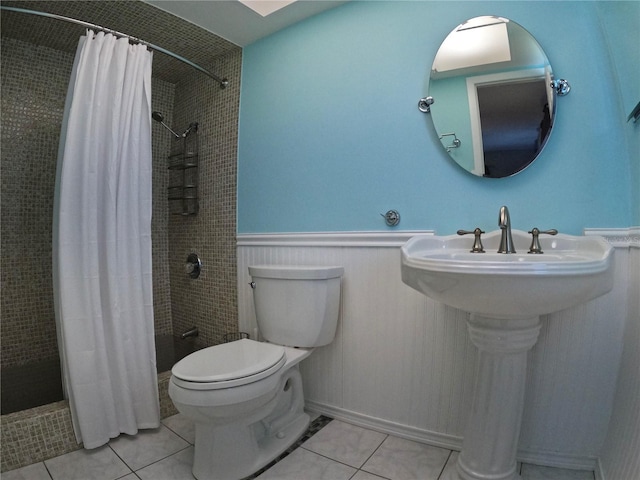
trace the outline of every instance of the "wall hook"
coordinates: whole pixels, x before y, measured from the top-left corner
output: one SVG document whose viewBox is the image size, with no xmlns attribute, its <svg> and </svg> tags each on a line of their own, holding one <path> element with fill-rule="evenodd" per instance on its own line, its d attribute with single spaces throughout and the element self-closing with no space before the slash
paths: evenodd
<svg viewBox="0 0 640 480">
<path fill-rule="evenodd" d="M 385 221 L 388 226 L 395 226 L 399 224 L 400 220 L 400 214 L 395 210 L 389 210 L 384 214 L 380 214 L 383 218 L 384 216 Z"/>
</svg>

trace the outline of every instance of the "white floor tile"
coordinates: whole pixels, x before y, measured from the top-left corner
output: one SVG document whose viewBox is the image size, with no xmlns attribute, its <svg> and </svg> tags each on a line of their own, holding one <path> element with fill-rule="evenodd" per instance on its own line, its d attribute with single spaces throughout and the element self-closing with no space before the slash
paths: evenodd
<svg viewBox="0 0 640 480">
<path fill-rule="evenodd" d="M 387 435 L 339 421 L 333 420 L 303 444 L 303 448 L 357 468 L 361 467 L 385 439 Z"/>
<path fill-rule="evenodd" d="M 594 480 L 594 475 L 592 471 L 574 470 L 546 467 L 527 464 L 523 464 L 522 467 L 521 476 L 523 480 Z"/>
<path fill-rule="evenodd" d="M 450 454 L 450 450 L 431 446 L 396 437 L 389 436 L 361 469 L 394 480 L 437 480 Z"/>
<path fill-rule="evenodd" d="M 52 480 L 43 462 L 41 462 L 14 470 L 2 473 L 2 480 Z"/>
<path fill-rule="evenodd" d="M 167 427 L 192 445 L 195 443 L 195 426 L 193 422 L 182 414 L 176 414 L 161 421 Z"/>
<path fill-rule="evenodd" d="M 188 442 L 181 438 L 166 427 L 162 426 L 152 430 L 140 430 L 136 436 L 123 435 L 111 441 L 109 445 L 126 464 L 134 471 L 171 455 L 189 446 Z"/>
<path fill-rule="evenodd" d="M 348 480 L 356 473 L 356 469 L 321 456 L 302 448 L 298 448 L 293 452 L 261 475 L 256 479 L 261 480 Z"/>
<path fill-rule="evenodd" d="M 143 480 L 194 480 L 192 473 L 194 451 L 193 447 L 190 447 L 162 460 L 152 464 L 136 472 L 139 478 Z"/>
<path fill-rule="evenodd" d="M 383 434 L 334 420 L 291 454 L 258 477 L 259 480 L 413 480 L 458 480 L 455 467 L 459 453 Z M 193 448 L 194 431 L 192 423 L 180 415 L 165 419 L 160 429 L 140 431 L 136 436 L 121 435 L 107 446 L 91 450 L 81 450 L 1 474 L 3 480 L 192 480 Z M 553 468 L 523 464 L 521 475 L 523 480 L 595 480 L 593 472 Z M 364 461 L 363 471 L 355 470 Z"/>
<path fill-rule="evenodd" d="M 54 480 L 114 480 L 131 473 L 131 469 L 127 467 L 108 446 L 104 446 L 99 448 L 90 450 L 83 449 L 59 456 L 44 462 L 51 475 Z"/>
</svg>

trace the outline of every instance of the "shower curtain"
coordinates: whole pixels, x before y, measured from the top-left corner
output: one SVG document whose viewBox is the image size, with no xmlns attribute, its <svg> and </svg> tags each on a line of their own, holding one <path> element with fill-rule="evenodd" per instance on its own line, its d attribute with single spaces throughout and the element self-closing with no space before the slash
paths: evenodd
<svg viewBox="0 0 640 480">
<path fill-rule="evenodd" d="M 57 329 L 65 392 L 70 404 L 76 439 L 87 448 L 97 448 L 122 433 L 135 434 L 140 428 L 157 428 L 160 420 L 154 338 L 151 257 L 151 53 L 143 45 L 130 45 L 127 39 L 118 39 L 112 35 L 88 31 L 79 43 L 70 82 L 60 142 L 54 209 L 53 238 L 54 291 Z"/>
</svg>

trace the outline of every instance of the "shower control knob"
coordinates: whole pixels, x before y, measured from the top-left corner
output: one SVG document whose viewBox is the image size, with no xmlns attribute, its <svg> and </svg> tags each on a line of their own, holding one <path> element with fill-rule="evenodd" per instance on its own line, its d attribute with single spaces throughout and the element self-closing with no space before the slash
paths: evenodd
<svg viewBox="0 0 640 480">
<path fill-rule="evenodd" d="M 194 279 L 199 277 L 201 270 L 202 264 L 197 254 L 192 253 L 188 255 L 185 265 L 185 271 L 190 277 Z"/>
</svg>

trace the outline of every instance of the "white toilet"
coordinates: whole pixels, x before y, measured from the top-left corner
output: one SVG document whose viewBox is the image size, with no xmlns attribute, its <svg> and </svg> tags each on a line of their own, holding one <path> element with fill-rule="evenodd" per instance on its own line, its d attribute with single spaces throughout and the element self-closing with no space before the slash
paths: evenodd
<svg viewBox="0 0 640 480">
<path fill-rule="evenodd" d="M 206 348 L 187 356 L 173 367 L 169 387 L 169 395 L 180 412 L 195 422 L 196 432 L 193 474 L 199 480 L 238 480 L 258 471 L 291 446 L 307 429 L 310 417 L 303 411 L 304 403 L 301 378 L 298 367 L 299 362 L 311 354 L 313 348 L 331 343 L 334 339 L 339 313 L 340 285 L 344 267 L 268 266 L 250 266 L 257 323 L 265 342 L 246 339 Z"/>
</svg>

